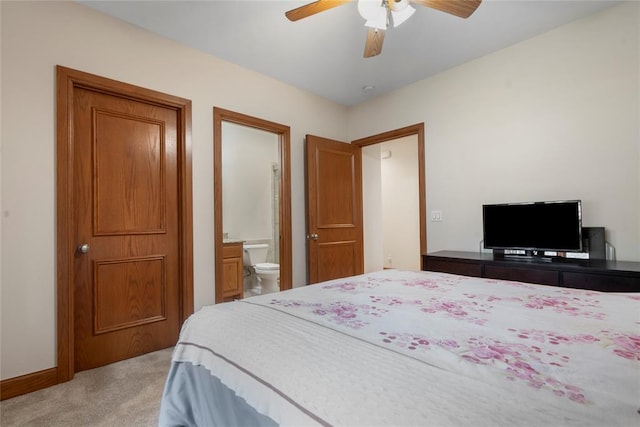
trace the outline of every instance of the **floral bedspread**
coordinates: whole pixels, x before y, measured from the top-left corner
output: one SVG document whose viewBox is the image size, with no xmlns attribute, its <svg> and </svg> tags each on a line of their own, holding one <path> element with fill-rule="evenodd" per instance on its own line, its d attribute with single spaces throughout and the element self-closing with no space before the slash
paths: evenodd
<svg viewBox="0 0 640 427">
<path fill-rule="evenodd" d="M 354 338 L 375 351 L 410 361 L 417 367 L 413 375 L 424 375 L 423 382 L 438 381 L 438 396 L 443 400 L 434 406 L 441 408 L 451 400 L 462 399 L 458 404 L 461 418 L 449 413 L 446 418 L 429 418 L 429 411 L 422 413 L 426 425 L 433 425 L 428 420 L 445 423 L 464 425 L 472 421 L 474 413 L 497 419 L 477 419 L 474 425 L 490 425 L 502 422 L 524 425 L 570 425 L 606 424 L 611 425 L 640 425 L 640 294 L 614 294 L 436 273 L 387 270 L 233 302 L 308 324 L 323 331 L 318 337 L 335 334 L 326 341 L 341 347 L 344 337 Z M 327 424 L 350 424 L 341 417 L 331 421 L 332 411 L 326 411 Z M 459 390 L 446 397 L 450 376 L 454 388 L 470 393 L 468 398 Z M 477 411 L 467 406 L 477 398 L 479 404 L 490 407 Z M 364 424 L 386 424 L 380 418 Z M 418 418 L 410 418 L 407 423 L 415 423 Z M 501 411 L 506 414 L 504 420 L 499 417 Z M 422 401 L 430 400 L 429 395 L 424 395 Z"/>
</svg>

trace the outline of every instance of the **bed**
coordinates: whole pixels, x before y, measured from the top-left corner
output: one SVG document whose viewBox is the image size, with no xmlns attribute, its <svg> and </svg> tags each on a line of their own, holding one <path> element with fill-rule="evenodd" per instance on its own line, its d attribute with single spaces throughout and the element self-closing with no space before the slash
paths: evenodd
<svg viewBox="0 0 640 427">
<path fill-rule="evenodd" d="M 160 426 L 336 425 L 340 426 L 640 426 L 640 293 L 606 293 L 429 272 L 386 270 L 202 308 L 185 322 L 174 352 L 161 404 Z"/>
</svg>

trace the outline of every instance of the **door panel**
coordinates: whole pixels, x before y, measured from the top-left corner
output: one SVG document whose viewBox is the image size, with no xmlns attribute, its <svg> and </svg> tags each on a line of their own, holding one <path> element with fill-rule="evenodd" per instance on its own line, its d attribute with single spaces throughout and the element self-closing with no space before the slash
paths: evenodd
<svg viewBox="0 0 640 427">
<path fill-rule="evenodd" d="M 104 333 L 166 319 L 166 261 L 164 257 L 149 257 L 137 259 L 95 261 L 94 294 L 95 319 L 94 330 L 96 334 Z"/>
<path fill-rule="evenodd" d="M 322 243 L 318 243 L 317 254 L 318 276 L 318 282 L 336 278 L 352 276 L 358 274 L 357 265 L 357 252 L 358 250 L 356 241 L 337 241 L 339 242 Z"/>
<path fill-rule="evenodd" d="M 74 216 L 76 220 L 74 238 L 78 245 L 88 243 L 88 253 L 76 253 L 74 268 L 74 346 L 76 371 L 92 368 L 174 345 L 177 339 L 180 324 L 179 293 L 179 250 L 177 146 L 177 112 L 173 109 L 84 89 L 76 89 L 74 93 Z"/>
<path fill-rule="evenodd" d="M 309 283 L 313 283 L 363 273 L 362 200 L 361 155 L 359 147 L 333 140 L 307 135 L 306 139 L 307 207 L 308 249 L 308 261 Z"/>
<path fill-rule="evenodd" d="M 356 204 L 355 200 L 356 192 L 354 178 L 355 171 L 354 156 L 351 150 L 347 151 L 340 149 L 321 148 L 315 147 L 316 159 L 317 199 L 320 203 L 316 203 L 317 217 L 317 227 L 325 229 L 339 227 L 355 227 Z"/>
<path fill-rule="evenodd" d="M 103 111 L 94 110 L 92 119 L 95 124 L 95 136 L 93 140 L 94 188 L 94 227 L 96 235 L 139 233 L 164 233 L 165 215 L 164 209 L 165 194 L 164 177 L 165 173 L 165 152 L 162 121 L 151 120 Z M 147 143 L 134 143 L 145 139 Z"/>
</svg>

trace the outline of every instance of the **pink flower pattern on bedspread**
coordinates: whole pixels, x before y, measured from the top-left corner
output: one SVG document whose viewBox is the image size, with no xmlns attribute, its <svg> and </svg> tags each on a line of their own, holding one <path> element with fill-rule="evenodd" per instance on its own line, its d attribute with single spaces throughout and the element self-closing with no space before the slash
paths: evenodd
<svg viewBox="0 0 640 427">
<path fill-rule="evenodd" d="M 584 307 L 599 307 L 599 301 L 595 300 L 591 302 L 576 297 L 564 296 L 553 296 L 527 295 L 527 296 L 524 302 L 524 307 L 537 310 L 550 309 L 559 313 L 563 313 L 573 316 L 577 316 L 592 317 L 598 319 L 603 319 L 605 314 L 601 312 L 597 312 L 590 310 L 585 310 Z"/>
<path fill-rule="evenodd" d="M 375 317 L 379 317 L 388 310 L 365 304 L 358 304 L 358 305 L 343 301 L 338 301 L 327 304 L 317 303 L 308 303 L 301 301 L 272 299 L 270 305 L 304 310 L 317 316 L 321 316 L 329 320 L 329 322 L 355 329 L 359 329 L 370 323 L 366 319 L 371 316 Z"/>
<path fill-rule="evenodd" d="M 569 357 L 565 356 L 553 351 L 545 352 L 539 346 L 520 343 L 505 343 L 489 337 L 471 337 L 464 343 L 459 343 L 454 340 L 431 339 L 427 337 L 384 332 L 380 332 L 383 342 L 393 344 L 399 347 L 411 350 L 428 351 L 434 346 L 456 353 L 462 359 L 470 363 L 484 365 L 493 364 L 497 366 L 509 380 L 523 381 L 528 385 L 537 389 L 547 388 L 558 396 L 564 396 L 576 402 L 585 403 L 585 398 L 580 388 L 560 381 L 547 375 L 534 367 L 548 365 L 561 367 L 569 361 Z"/>
<path fill-rule="evenodd" d="M 312 298 L 296 299 L 295 291 L 278 293 L 277 298 L 264 296 L 261 303 L 346 333 L 436 366 L 484 381 L 496 382 L 500 380 L 534 389 L 551 397 L 581 405 L 593 405 L 602 397 L 602 388 L 616 390 L 626 383 L 640 399 L 640 336 L 638 324 L 640 294 L 621 295 L 496 280 L 472 278 L 438 273 L 416 272 L 387 273 L 380 272 L 329 282 L 313 287 Z M 616 372 L 606 385 L 601 372 L 612 369 L 627 370 L 631 363 L 637 378 Z"/>
<path fill-rule="evenodd" d="M 621 357 L 632 360 L 640 360 L 640 335 L 632 335 L 628 336 L 622 335 L 622 336 L 615 337 L 613 341 L 616 347 L 613 351 L 615 354 Z"/>
<path fill-rule="evenodd" d="M 613 353 L 620 357 L 631 360 L 640 361 L 640 334 L 621 334 L 609 331 L 608 329 L 601 332 L 609 339 L 610 339 L 613 345 Z"/>
</svg>

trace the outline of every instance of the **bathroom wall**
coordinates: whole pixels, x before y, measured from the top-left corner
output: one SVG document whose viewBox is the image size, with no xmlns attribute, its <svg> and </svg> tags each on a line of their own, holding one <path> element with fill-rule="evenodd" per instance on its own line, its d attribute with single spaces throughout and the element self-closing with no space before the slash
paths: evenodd
<svg viewBox="0 0 640 427">
<path fill-rule="evenodd" d="M 279 163 L 278 154 L 279 138 L 277 134 L 228 122 L 222 122 L 222 179 L 223 231 L 229 239 L 239 239 L 254 243 L 269 243 L 273 254 L 274 220 L 273 165 Z"/>
</svg>

